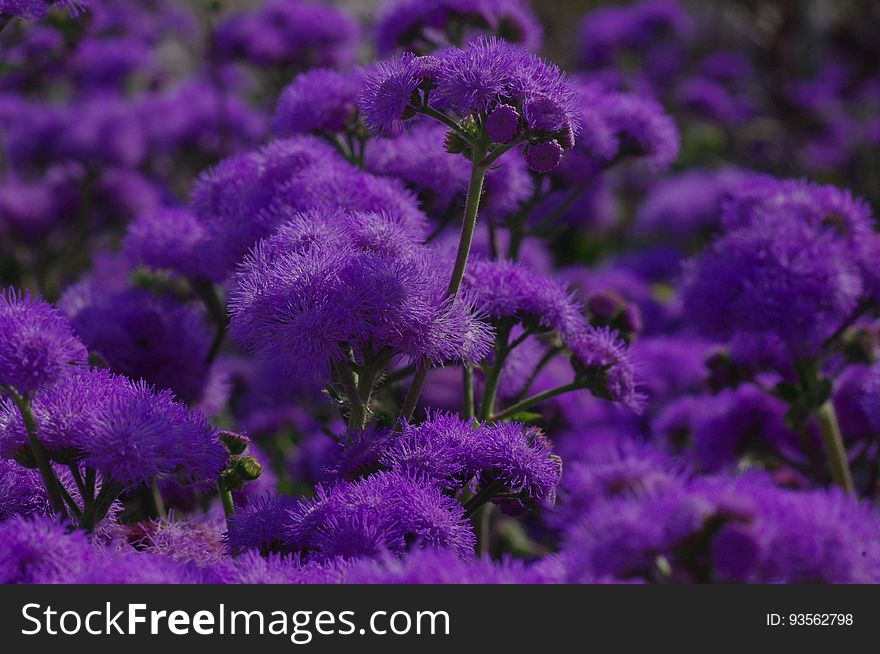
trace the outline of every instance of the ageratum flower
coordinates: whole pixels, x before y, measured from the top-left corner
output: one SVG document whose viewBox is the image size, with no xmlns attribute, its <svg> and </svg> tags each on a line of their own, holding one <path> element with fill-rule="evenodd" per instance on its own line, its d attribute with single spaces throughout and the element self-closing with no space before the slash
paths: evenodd
<svg viewBox="0 0 880 654">
<path fill-rule="evenodd" d="M 430 481 L 413 478 L 394 472 L 380 472 L 353 483 L 343 482 L 331 487 L 318 489 L 318 493 L 313 499 L 300 501 L 299 506 L 291 510 L 285 524 L 287 537 L 286 546 L 293 550 L 302 552 L 313 558 L 324 559 L 336 557 L 380 556 L 387 553 L 400 554 L 411 548 L 452 548 L 462 557 L 473 556 L 475 538 L 460 503 L 446 495 Z"/>
<path fill-rule="evenodd" d="M 335 132 L 343 131 L 348 123 L 357 114 L 357 102 L 362 86 L 362 73 L 357 69 L 345 73 L 327 69 L 315 69 L 298 75 L 281 93 L 275 113 L 273 124 L 273 132 L 278 137 L 286 137 L 299 134 Z"/>
<path fill-rule="evenodd" d="M 771 177 L 755 175 L 743 180 L 723 205 L 722 223 L 725 230 L 732 230 L 749 225 L 766 217 L 797 223 L 805 223 L 834 237 L 848 248 L 850 256 L 861 272 L 866 293 L 876 294 L 880 288 L 877 263 L 880 259 L 880 239 L 874 230 L 874 220 L 870 207 L 863 199 L 853 196 L 849 191 L 830 185 L 822 185 L 803 180 L 778 180 Z"/>
<path fill-rule="evenodd" d="M 412 358 L 425 357 L 434 362 L 453 360 L 479 360 L 488 350 L 488 329 L 476 319 L 467 300 L 450 304 L 446 295 L 447 263 L 431 249 L 418 245 L 412 240 L 389 252 L 387 234 L 405 238 L 399 219 L 387 214 L 351 214 L 337 210 L 329 213 L 315 212 L 296 217 L 255 247 L 233 279 L 230 290 L 230 334 L 236 342 L 263 358 L 284 362 L 293 369 L 323 379 L 329 365 L 344 361 L 351 346 L 357 354 L 368 350 L 379 351 L 385 348 Z M 335 229 L 335 237 L 326 236 Z"/>
<path fill-rule="evenodd" d="M 613 64 L 618 56 L 623 52 L 643 53 L 659 41 L 666 39 L 673 41 L 685 38 L 691 30 L 690 18 L 676 0 L 643 0 L 631 5 L 602 7 L 587 14 L 581 22 L 578 41 L 579 47 L 578 60 L 581 66 L 588 68 L 603 68 Z"/>
<path fill-rule="evenodd" d="M 71 531 L 66 525 L 58 523 L 50 517 L 37 516 L 29 517 L 16 516 L 0 524 L 0 541 L 4 544 L 0 551 L 0 583 L 56 583 L 76 571 L 84 570 L 97 563 L 95 550 L 82 531 Z"/>
<path fill-rule="evenodd" d="M 366 152 L 366 169 L 375 174 L 397 178 L 417 192 L 428 214 L 440 218 L 453 207 L 454 201 L 463 197 L 467 188 L 470 168 L 462 157 L 448 153 L 444 147 L 446 130 L 434 122 L 419 122 L 398 137 L 391 139 L 381 139 L 371 142 Z"/>
<path fill-rule="evenodd" d="M 267 494 L 261 497 L 256 498 L 245 507 L 238 509 L 228 522 L 228 529 L 224 535 L 224 539 L 230 551 L 235 552 L 251 550 L 265 553 L 281 550 L 284 539 L 283 526 L 287 518 L 288 512 L 298 506 L 295 499 L 285 496 Z"/>
<path fill-rule="evenodd" d="M 503 112 L 503 119 L 511 119 L 510 108 L 516 109 L 521 118 L 517 120 L 516 133 L 529 136 L 530 147 L 537 147 L 539 152 L 546 151 L 548 146 L 538 147 L 542 142 L 556 142 L 561 149 L 570 149 L 580 126 L 580 113 L 577 89 L 564 78 L 557 67 L 528 52 L 493 38 L 479 38 L 462 49 L 450 48 L 436 56 L 416 57 L 410 52 L 377 64 L 367 73 L 361 103 L 365 123 L 375 133 L 380 134 L 399 129 L 401 121 L 413 117 L 423 101 L 422 91 L 430 90 L 429 104 L 432 109 L 449 112 L 462 121 L 474 116 L 487 117 L 495 135 L 510 139 L 509 130 L 496 130 L 501 119 L 491 119 L 492 112 L 497 108 Z"/>
<path fill-rule="evenodd" d="M 223 281 L 231 270 L 257 241 L 268 236 L 296 212 L 320 208 L 328 211 L 343 208 L 359 211 L 381 211 L 398 215 L 409 231 L 424 230 L 425 217 L 418 207 L 417 199 L 397 181 L 368 174 L 343 161 L 328 143 L 313 137 L 302 136 L 274 141 L 257 152 L 230 157 L 200 177 L 193 190 L 191 204 L 194 214 L 205 223 L 206 237 L 200 252 L 200 262 L 205 274 L 216 281 Z"/>
<path fill-rule="evenodd" d="M 499 322 L 512 318 L 534 329 L 553 330 L 563 333 L 575 332 L 583 328 L 586 323 L 579 304 L 566 286 L 545 273 L 534 270 L 523 264 L 505 260 L 493 261 L 486 259 L 476 258 L 470 261 L 463 280 L 462 288 L 471 295 L 478 310 L 490 319 Z"/>
<path fill-rule="evenodd" d="M 105 371 L 90 370 L 78 373 L 34 399 L 33 409 L 41 440 L 53 459 L 62 463 L 81 461 L 97 470 L 106 479 L 124 486 L 137 486 L 160 474 L 177 474 L 182 481 L 194 482 L 214 481 L 225 463 L 226 455 L 216 436 L 216 432 L 200 414 L 191 412 L 167 391 L 156 393 L 143 382 L 136 383 Z M 6 403 L 0 412 L 0 452 L 4 457 L 26 459 L 27 437 L 21 419 L 14 414 L 10 405 Z"/>
<path fill-rule="evenodd" d="M 562 473 L 561 459 L 553 455 L 552 445 L 540 429 L 512 422 L 507 422 L 485 427 L 479 431 L 471 453 L 471 466 L 480 471 L 484 483 L 501 483 L 502 492 L 519 496 L 518 502 L 537 503 L 551 507 L 556 502 L 556 489 Z"/>
<path fill-rule="evenodd" d="M 745 174 L 735 169 L 724 168 L 718 171 L 695 169 L 665 177 L 653 186 L 636 213 L 634 229 L 641 235 L 662 235 L 686 242 L 701 237 L 718 229 L 721 210 L 724 201 L 744 179 Z"/>
<path fill-rule="evenodd" d="M 204 579 L 202 583 L 243 584 L 325 584 L 342 583 L 346 562 L 342 560 L 316 561 L 304 562 L 299 555 L 281 555 L 274 553 L 263 555 L 255 551 L 246 551 L 235 557 L 225 559 L 216 564 L 201 570 Z"/>
<path fill-rule="evenodd" d="M 350 15 L 340 8 L 317 3 L 285 0 L 270 0 L 256 11 L 233 14 L 218 27 L 214 37 L 218 53 L 225 59 L 242 59 L 256 65 L 284 65 L 297 71 L 315 67 L 346 67 L 354 61 L 360 36 L 358 25 Z"/>
<path fill-rule="evenodd" d="M 29 394 L 43 389 L 64 379 L 78 366 L 84 365 L 87 359 L 87 353 L 83 345 L 76 337 L 68 321 L 52 305 L 10 288 L 4 292 L 0 292 L 0 334 L 4 335 L 0 341 L 0 387 L 10 387 L 22 394 Z"/>
<path fill-rule="evenodd" d="M 880 365 L 875 365 L 871 370 L 869 375 L 864 384 L 864 392 L 862 400 L 862 406 L 867 417 L 874 429 L 880 430 Z"/>
<path fill-rule="evenodd" d="M 567 466 L 560 489 L 560 502 L 548 516 L 549 523 L 560 529 L 564 529 L 578 520 L 599 504 L 617 497 L 636 497 L 657 492 L 677 482 L 682 477 L 682 466 L 670 456 L 655 447 L 618 434 L 612 440 L 596 441 L 589 429 L 585 435 L 586 448 L 575 461 Z"/>
<path fill-rule="evenodd" d="M 629 359 L 625 344 L 621 341 L 615 332 L 606 328 L 598 329 L 588 326 L 578 331 L 563 335 L 564 342 L 571 352 L 571 364 L 574 370 L 576 379 L 582 383 L 595 395 L 615 402 L 619 402 L 636 411 L 641 411 L 644 398 L 638 390 L 635 372 L 632 364 Z"/>
<path fill-rule="evenodd" d="M 365 124 L 377 135 L 401 130 L 401 121 L 412 116 L 414 99 L 421 84 L 432 83 L 439 72 L 440 63 L 433 57 L 418 57 L 408 52 L 383 61 L 378 62 L 368 70 L 365 76 L 363 90 L 359 102 Z"/>
<path fill-rule="evenodd" d="M 708 477 L 682 484 L 677 484 L 646 496 L 616 499 L 599 505 L 569 530 L 562 556 L 570 581 L 605 575 L 628 579 L 683 581 L 727 581 L 769 583 L 875 583 L 880 576 L 880 551 L 876 539 L 878 523 L 876 514 L 868 506 L 854 502 L 837 489 L 795 492 L 774 487 L 764 475 L 748 475 L 733 479 Z M 657 567 L 658 555 L 665 559 L 666 572 Z"/>
<path fill-rule="evenodd" d="M 197 306 L 185 304 L 168 295 L 158 295 L 144 289 L 132 288 L 115 289 L 106 287 L 100 280 L 88 280 L 67 288 L 59 303 L 59 308 L 67 314 L 76 332 L 91 351 L 101 357 L 111 369 L 135 379 L 142 379 L 159 388 L 170 389 L 183 401 L 194 402 L 201 398 L 208 376 L 208 354 L 213 336 Z"/>
<path fill-rule="evenodd" d="M 194 276 L 198 273 L 196 265 L 198 252 L 205 234 L 205 228 L 202 222 L 188 210 L 183 208 L 163 208 L 158 210 L 139 215 L 129 226 L 123 242 L 123 252 L 132 264 L 145 266 L 158 270 L 168 270 L 188 276 Z"/>
<path fill-rule="evenodd" d="M 492 34 L 530 50 L 539 49 L 542 36 L 542 29 L 534 14 L 519 0 L 389 0 L 383 4 L 379 11 L 374 29 L 377 49 L 381 56 L 387 56 L 397 50 L 428 51 L 451 44 L 459 45 L 481 33 Z"/>
<path fill-rule="evenodd" d="M 739 334 L 759 336 L 770 335 L 780 339 L 795 357 L 816 355 L 823 343 L 852 312 L 861 296 L 864 286 L 857 263 L 850 248 L 829 229 L 794 220 L 785 215 L 772 213 L 755 218 L 743 227 L 730 229 L 690 263 L 686 271 L 683 294 L 686 314 L 705 336 L 727 341 Z"/>
</svg>

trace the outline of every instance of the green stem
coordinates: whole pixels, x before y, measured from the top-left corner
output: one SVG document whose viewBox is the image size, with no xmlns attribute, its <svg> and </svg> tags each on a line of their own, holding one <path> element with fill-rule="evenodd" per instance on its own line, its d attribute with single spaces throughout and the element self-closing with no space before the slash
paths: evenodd
<svg viewBox="0 0 880 654">
<path fill-rule="evenodd" d="M 571 383 L 541 392 L 524 399 L 509 407 L 503 411 L 489 418 L 494 421 L 499 421 L 504 420 L 539 403 L 565 393 L 583 388 L 583 385 L 577 382 L 571 382 Z"/>
<path fill-rule="evenodd" d="M 230 519 L 234 516 L 235 510 L 231 492 L 222 481 L 218 481 L 218 490 L 221 501 L 226 519 L 228 525 Z"/>
<path fill-rule="evenodd" d="M 121 491 L 121 487 L 111 483 L 105 482 L 93 503 L 84 510 L 79 521 L 79 527 L 88 533 L 92 532 L 97 524 L 105 517 L 110 507 Z"/>
<path fill-rule="evenodd" d="M 418 111 L 437 120 L 454 131 L 468 143 L 473 143 L 471 135 L 461 128 L 460 125 L 448 116 L 441 112 L 425 104 L 418 108 Z M 474 161 L 480 161 L 475 156 Z M 481 159 L 485 154 L 485 153 L 479 158 Z"/>
<path fill-rule="evenodd" d="M 14 391 L 10 394 L 22 417 L 26 430 L 31 451 L 35 460 L 51 504 L 54 511 L 63 517 L 67 517 L 67 513 L 60 483 L 50 463 L 48 453 L 38 437 L 37 426 L 30 404 L 29 398 Z"/>
<path fill-rule="evenodd" d="M 164 501 L 160 490 L 158 486 L 157 478 L 153 477 L 151 481 L 151 494 L 155 512 L 159 518 L 163 519 L 167 518 L 167 513 Z"/>
<path fill-rule="evenodd" d="M 461 285 L 474 233 L 486 170 L 480 161 L 485 157 L 488 146 L 488 136 L 484 133 L 473 147 L 471 172 L 466 201 L 464 218 L 455 261 L 446 294 L 454 301 Z M 401 417 L 408 421 L 411 419 L 419 400 L 429 367 L 427 362 L 423 360 L 419 364 L 417 372 L 412 381 L 400 413 Z"/>
<path fill-rule="evenodd" d="M 465 363 L 462 368 L 463 376 L 463 405 L 462 416 L 466 418 L 474 418 L 475 414 L 474 386 L 473 383 L 473 368 L 471 364 Z"/>
<path fill-rule="evenodd" d="M 824 402 L 816 411 L 816 418 L 825 448 L 832 479 L 834 483 L 849 493 L 854 493 L 854 486 L 845 448 L 836 414 L 832 403 L 830 399 Z"/>
<path fill-rule="evenodd" d="M 366 407 L 361 397 L 359 390 L 359 383 L 358 375 L 349 364 L 343 363 L 335 366 L 337 379 L 344 390 L 348 399 L 350 412 L 349 415 L 348 425 L 350 429 L 361 429 L 365 426 L 367 417 Z"/>
<path fill-rule="evenodd" d="M 495 341 L 492 366 L 486 375 L 483 394 L 479 415 L 479 420 L 486 420 L 492 415 L 502 372 L 505 361 L 510 349 L 507 342 L 512 327 L 510 323 L 498 327 Z"/>
<path fill-rule="evenodd" d="M 477 494 L 472 497 L 464 506 L 464 511 L 465 517 L 471 517 L 483 506 L 490 501 L 495 498 L 503 487 L 503 483 L 497 479 L 483 485 Z"/>
<path fill-rule="evenodd" d="M 474 148 L 471 172 L 466 201 L 464 218 L 454 265 L 447 292 L 450 297 L 455 299 L 462 282 L 477 220 L 483 185 L 487 168 L 481 164 L 481 160 L 485 155 L 487 147 L 487 138 L 484 134 Z"/>
<path fill-rule="evenodd" d="M 400 417 L 409 422 L 412 418 L 419 400 L 420 395 L 425 382 L 429 367 L 427 363 L 422 360 L 419 365 L 416 373 L 411 383 L 410 387 L 400 411 Z"/>
</svg>

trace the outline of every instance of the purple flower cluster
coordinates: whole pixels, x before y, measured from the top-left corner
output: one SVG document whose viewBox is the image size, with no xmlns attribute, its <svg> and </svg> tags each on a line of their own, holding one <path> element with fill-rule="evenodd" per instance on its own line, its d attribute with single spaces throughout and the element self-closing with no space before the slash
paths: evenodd
<svg viewBox="0 0 880 654">
<path fill-rule="evenodd" d="M 331 2 L 264 0 L 229 9 L 226 3 L 0 0 L 0 279 L 0 583 L 880 583 L 880 325 L 880 239 L 876 226 L 880 82 L 868 53 L 876 52 L 876 17 L 856 12 L 805 12 L 797 3 L 782 3 L 772 11 L 645 0 L 599 7 L 582 18 L 570 54 L 564 51 L 567 9 L 515 0 L 386 0 L 368 23 Z"/>
</svg>

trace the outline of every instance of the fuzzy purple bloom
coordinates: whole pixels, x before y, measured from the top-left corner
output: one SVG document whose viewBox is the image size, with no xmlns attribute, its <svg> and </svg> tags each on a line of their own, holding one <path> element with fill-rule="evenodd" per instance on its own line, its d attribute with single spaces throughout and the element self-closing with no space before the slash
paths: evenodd
<svg viewBox="0 0 880 654">
<path fill-rule="evenodd" d="M 813 355 L 856 306 L 863 289 L 862 278 L 848 248 L 829 230 L 790 220 L 785 215 L 769 214 L 752 220 L 748 225 L 730 230 L 706 249 L 687 269 L 684 290 L 685 312 L 706 337 L 727 340 L 739 334 L 756 335 L 770 334 L 781 339 L 796 357 Z"/>
<path fill-rule="evenodd" d="M 216 432 L 200 414 L 191 412 L 168 392 L 155 393 L 142 382 L 137 383 L 103 371 L 90 370 L 70 377 L 67 382 L 37 396 L 32 405 L 41 440 L 52 458 L 64 464 L 81 460 L 101 473 L 105 478 L 122 486 L 135 487 L 160 474 L 178 474 L 183 482 L 214 482 L 226 459 L 226 455 L 216 436 Z M 9 405 L 4 405 L 0 417 L 0 452 L 5 457 L 27 460 L 27 436 L 22 422 Z"/>
<path fill-rule="evenodd" d="M 534 51 L 540 46 L 542 33 L 541 27 L 534 14 L 519 0 L 390 0 L 381 7 L 374 29 L 377 48 L 381 56 L 387 55 L 399 49 L 415 51 L 425 50 L 425 43 L 432 47 L 440 47 L 450 44 L 450 36 L 455 33 L 463 34 L 462 40 L 468 41 L 480 34 L 494 34 L 512 43 Z"/>
<path fill-rule="evenodd" d="M 21 394 L 29 394 L 61 381 L 78 367 L 84 365 L 88 356 L 83 345 L 76 337 L 68 321 L 54 308 L 45 302 L 10 288 L 4 292 L 0 292 L 0 333 L 3 337 L 0 341 L 0 387 L 11 387 Z"/>
<path fill-rule="evenodd" d="M 189 276 L 196 274 L 196 262 L 205 232 L 205 228 L 202 222 L 188 210 L 181 208 L 166 208 L 139 215 L 129 226 L 128 231 L 123 242 L 123 251 L 130 262 L 159 270 L 168 270 Z"/>
<path fill-rule="evenodd" d="M 581 380 L 594 395 L 616 402 L 621 403 L 635 411 L 641 411 L 645 399 L 639 390 L 635 372 L 624 343 L 618 338 L 617 333 L 606 328 L 599 329 L 588 327 L 574 333 L 564 335 L 564 342 L 571 352 L 571 364 L 575 372 L 575 378 Z"/>
<path fill-rule="evenodd" d="M 578 331 L 586 322 L 578 302 L 566 286 L 545 273 L 536 271 L 521 263 L 476 258 L 469 262 L 463 281 L 462 288 L 469 293 L 479 311 L 492 320 L 499 321 L 508 318 L 513 318 L 531 327 L 567 333 Z"/>
<path fill-rule="evenodd" d="M 344 482 L 325 489 L 320 487 L 315 498 L 303 501 L 290 511 L 286 524 L 287 546 L 315 558 L 324 559 L 336 557 L 380 556 L 388 552 L 399 554 L 411 548 L 453 548 L 463 557 L 472 556 L 475 539 L 460 503 L 444 494 L 429 481 L 412 478 L 393 472 L 380 472 L 353 483 Z"/>
<path fill-rule="evenodd" d="M 273 131 L 276 136 L 283 137 L 316 132 L 338 132 L 343 130 L 348 122 L 356 115 L 358 98 L 361 92 L 362 74 L 359 70 L 343 73 L 327 69 L 315 69 L 301 74 L 282 91 L 274 116 Z"/>
<path fill-rule="evenodd" d="M 287 363 L 320 379 L 331 365 L 345 360 L 347 343 L 358 353 L 364 348 L 387 348 L 412 358 L 425 357 L 437 363 L 452 359 L 478 360 L 488 351 L 488 330 L 475 316 L 467 300 L 450 304 L 445 292 L 446 262 L 437 260 L 434 251 L 405 238 L 405 232 L 398 227 L 401 222 L 386 214 L 360 214 L 339 211 L 327 213 L 313 212 L 294 218 L 253 250 L 233 280 L 230 297 L 231 335 L 240 344 L 262 357 Z M 399 248 L 390 248 L 389 234 L 403 239 Z"/>
<path fill-rule="evenodd" d="M 76 332 L 92 352 L 98 355 L 115 371 L 136 379 L 140 378 L 158 387 L 172 389 L 183 401 L 194 402 L 200 398 L 206 382 L 209 364 L 208 353 L 211 346 L 211 333 L 200 311 L 167 295 L 157 295 L 147 290 L 135 288 L 119 290 L 104 288 L 100 282 L 86 281 L 68 288 L 58 305 L 68 316 Z"/>
<path fill-rule="evenodd" d="M 280 0 L 269 0 L 255 12 L 233 14 L 217 28 L 215 36 L 217 50 L 222 57 L 230 59 L 242 59 L 259 66 L 273 65 L 286 66 L 300 70 L 316 67 L 346 67 L 353 62 L 360 37 L 360 30 L 353 17 L 340 8 L 311 2 Z"/>
</svg>

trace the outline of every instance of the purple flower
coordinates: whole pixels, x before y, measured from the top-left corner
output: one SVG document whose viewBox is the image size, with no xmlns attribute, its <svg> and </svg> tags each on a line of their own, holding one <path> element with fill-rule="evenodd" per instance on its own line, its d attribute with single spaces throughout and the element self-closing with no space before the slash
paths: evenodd
<svg viewBox="0 0 880 654">
<path fill-rule="evenodd" d="M 317 3 L 282 0 L 269 0 L 255 12 L 233 14 L 218 27 L 215 34 L 216 47 L 222 57 L 243 59 L 256 65 L 286 66 L 300 70 L 316 67 L 347 67 L 354 60 L 361 33 L 354 19 L 342 9 Z"/>
<path fill-rule="evenodd" d="M 26 518 L 17 516 L 0 523 L 0 539 L 3 543 L 0 553 L 0 584 L 56 583 L 76 572 L 85 570 L 97 563 L 95 551 L 83 531 L 72 531 L 65 525 L 56 523 L 52 518 L 37 516 Z"/>
<path fill-rule="evenodd" d="M 831 185 L 821 185 L 803 180 L 778 180 L 768 176 L 754 175 L 742 181 L 724 204 L 722 214 L 722 225 L 729 231 L 767 219 L 806 224 L 837 239 L 848 248 L 851 258 L 860 268 L 866 293 L 876 294 L 880 286 L 876 265 L 880 258 L 880 239 L 874 231 L 874 220 L 868 204 L 848 191 Z"/>
<path fill-rule="evenodd" d="M 434 217 L 442 218 L 466 192 L 469 175 L 469 166 L 461 156 L 450 154 L 444 148 L 446 130 L 441 126 L 432 122 L 419 122 L 396 138 L 378 139 L 370 143 L 366 151 L 366 167 L 371 173 L 397 178 L 415 190 L 427 212 Z"/>
<path fill-rule="evenodd" d="M 494 34 L 514 44 L 533 50 L 540 46 L 542 33 L 541 26 L 532 12 L 519 0 L 390 0 L 381 7 L 374 29 L 376 44 L 380 55 L 387 55 L 399 49 L 415 51 L 427 51 L 450 44 L 454 33 L 462 34 L 461 40 L 470 40 L 480 33 Z"/>
<path fill-rule="evenodd" d="M 0 333 L 3 337 L 0 341 L 0 387 L 11 387 L 21 394 L 29 394 L 61 381 L 78 367 L 84 365 L 88 354 L 81 342 L 76 338 L 68 321 L 53 307 L 41 300 L 31 298 L 29 294 L 10 289 L 0 293 Z"/>
<path fill-rule="evenodd" d="M 273 129 L 276 136 L 284 137 L 315 132 L 338 132 L 343 130 L 348 122 L 356 115 L 358 98 L 361 92 L 362 74 L 359 70 L 343 73 L 327 69 L 315 69 L 301 74 L 282 91 L 274 116 Z"/>
<path fill-rule="evenodd" d="M 876 430 L 880 430 L 880 366 L 874 366 L 871 370 L 870 374 L 865 383 L 862 404 L 864 411 L 870 422 Z"/>
<path fill-rule="evenodd" d="M 627 353 L 625 345 L 618 337 L 617 333 L 606 328 L 598 329 L 589 326 L 579 331 L 564 335 L 564 342 L 571 352 L 571 363 L 577 378 L 595 395 L 615 402 L 619 402 L 636 411 L 640 411 L 644 400 L 642 395 L 637 389 L 636 375 Z"/>
<path fill-rule="evenodd" d="M 344 482 L 320 491 L 315 498 L 301 502 L 299 506 L 291 510 L 286 524 L 287 546 L 319 559 L 336 557 L 379 556 L 388 552 L 399 554 L 411 548 L 451 548 L 464 557 L 472 556 L 475 539 L 460 503 L 444 494 L 431 483 L 392 472 L 380 472 L 353 483 Z"/>
<path fill-rule="evenodd" d="M 539 173 L 548 173 L 557 167 L 562 159 L 563 151 L 560 145 L 554 141 L 546 141 L 528 145 L 524 151 L 526 162 L 530 170 Z"/>
<path fill-rule="evenodd" d="M 627 6 L 610 6 L 597 9 L 587 14 L 582 21 L 579 34 L 579 63 L 586 68 L 601 68 L 611 65 L 621 51 L 644 52 L 657 42 L 667 38 L 671 40 L 684 38 L 691 31 L 690 19 L 682 7 L 673 0 L 643 0 Z"/>
<path fill-rule="evenodd" d="M 418 57 L 408 52 L 383 61 L 378 62 L 368 70 L 365 76 L 359 104 L 366 124 L 375 134 L 383 134 L 400 129 L 400 122 L 414 113 L 414 103 L 419 105 L 418 89 L 435 64 L 433 57 Z"/>
<path fill-rule="evenodd" d="M 513 141 L 519 130 L 520 114 L 514 106 L 503 104 L 495 108 L 487 117 L 485 124 L 488 133 L 491 139 L 498 143 L 509 143 Z"/>
<path fill-rule="evenodd" d="M 478 311 L 497 322 L 511 317 L 522 322 L 530 327 L 567 333 L 579 330 L 586 323 L 580 307 L 566 286 L 545 273 L 536 271 L 522 264 L 504 260 L 498 261 L 476 258 L 468 264 L 462 287 L 472 297 Z"/>
<path fill-rule="evenodd" d="M 489 330 L 477 320 L 467 300 L 450 304 L 446 295 L 446 263 L 430 249 L 403 241 L 400 248 L 388 252 L 376 248 L 387 248 L 386 226 L 400 239 L 404 234 L 393 217 L 383 214 L 357 215 L 338 211 L 329 213 L 315 212 L 295 218 L 271 237 L 258 244 L 234 278 L 230 293 L 231 335 L 238 343 L 262 357 L 287 363 L 320 379 L 331 364 L 341 362 L 347 354 L 346 344 L 359 353 L 366 348 L 378 351 L 385 347 L 412 358 L 425 357 L 437 363 L 453 359 L 479 360 L 488 349 Z M 334 225 L 348 228 L 328 237 Z M 324 236 L 314 236 L 316 227 Z"/>
<path fill-rule="evenodd" d="M 283 530 L 289 511 L 297 507 L 296 499 L 284 496 L 268 494 L 255 499 L 245 507 L 238 509 L 229 521 L 228 532 L 223 536 L 228 548 L 233 552 L 252 550 L 267 552 L 280 550 L 285 537 Z"/>
<path fill-rule="evenodd" d="M 500 482 L 503 492 L 521 496 L 521 501 L 551 506 L 556 502 L 556 489 L 562 473 L 562 460 L 553 454 L 551 443 L 540 429 L 511 422 L 482 427 L 478 432 L 471 455 L 473 468 L 481 470 L 484 482 Z"/>
<path fill-rule="evenodd" d="M 105 478 L 123 486 L 137 486 L 160 474 L 176 474 L 184 482 L 214 482 L 227 457 L 216 436 L 216 432 L 200 414 L 192 413 L 168 392 L 155 393 L 142 382 L 137 383 L 103 371 L 80 372 L 35 398 L 33 408 L 41 440 L 52 458 L 64 464 L 80 460 L 97 470 Z M 26 457 L 27 437 L 20 418 L 7 403 L 0 414 L 0 452 L 6 457 Z"/>
<path fill-rule="evenodd" d="M 557 141 L 558 148 L 570 149 L 580 126 L 579 96 L 576 89 L 555 66 L 526 51 L 494 38 L 478 38 L 462 49 L 450 48 L 437 57 L 419 57 L 406 53 L 376 65 L 367 76 L 361 102 L 365 122 L 374 133 L 382 134 L 399 127 L 400 122 L 415 115 L 424 100 L 419 90 L 431 88 L 430 105 L 434 110 L 450 111 L 460 119 L 488 113 L 497 105 L 510 105 L 522 110 L 524 123 L 534 141 Z"/>
<path fill-rule="evenodd" d="M 683 292 L 686 314 L 706 337 L 727 340 L 739 334 L 756 335 L 770 334 L 781 339 L 797 357 L 814 355 L 828 336 L 849 316 L 861 296 L 863 285 L 859 271 L 848 248 L 831 231 L 802 222 L 793 221 L 783 214 L 767 214 L 753 220 L 745 226 L 732 229 L 718 239 L 691 263 L 687 269 Z"/>
<path fill-rule="evenodd" d="M 638 234 L 657 234 L 666 235 L 687 241 L 705 235 L 718 229 L 722 203 L 743 179 L 745 174 L 735 169 L 723 169 L 716 171 L 694 169 L 661 179 L 650 191 L 636 213 L 635 228 Z"/>
<path fill-rule="evenodd" d="M 123 244 L 123 250 L 126 256 L 131 262 L 159 270 L 168 270 L 189 276 L 197 274 L 198 251 L 204 238 L 205 228 L 202 222 L 188 210 L 181 208 L 164 208 L 159 210 L 139 215 L 129 226 Z"/>
<path fill-rule="evenodd" d="M 45 16 L 49 9 L 53 6 L 67 10 L 70 16 L 75 17 L 89 6 L 89 0 L 0 0 L 0 15 L 8 15 L 26 20 L 36 20 Z"/>
<path fill-rule="evenodd" d="M 642 158 L 653 172 L 667 169 L 677 158 L 680 144 L 679 133 L 674 123 L 659 104 L 651 98 L 632 94 L 621 93 L 606 95 L 597 109 L 601 113 L 607 125 L 616 136 L 620 144 L 617 156 L 634 156 Z"/>
<path fill-rule="evenodd" d="M 363 172 L 343 161 L 328 143 L 316 138 L 302 136 L 274 141 L 258 152 L 231 157 L 200 177 L 192 193 L 191 206 L 195 214 L 204 222 L 207 236 L 201 249 L 203 269 L 216 281 L 222 281 L 257 241 L 268 236 L 296 212 L 320 208 L 329 212 L 339 208 L 361 211 L 380 211 L 399 216 L 409 233 L 424 229 L 425 216 L 418 208 L 415 197 L 398 182 Z"/>
<path fill-rule="evenodd" d="M 560 491 L 561 503 L 548 515 L 551 524 L 560 529 L 564 529 L 578 520 L 599 504 L 620 497 L 638 497 L 655 493 L 678 482 L 682 475 L 682 466 L 669 456 L 656 448 L 619 435 L 614 440 L 594 443 L 593 435 L 587 432 L 586 437 L 588 444 L 585 452 L 575 461 L 567 464 Z"/>
<path fill-rule="evenodd" d="M 67 288 L 58 306 L 67 314 L 76 332 L 92 352 L 98 355 L 115 371 L 136 379 L 141 378 L 158 387 L 171 389 L 184 401 L 193 402 L 199 399 L 206 384 L 209 364 L 208 357 L 212 336 L 201 312 L 196 307 L 182 303 L 168 295 L 157 295 L 145 289 L 129 288 L 120 290 L 104 288 L 100 281 L 91 280 Z"/>
</svg>

